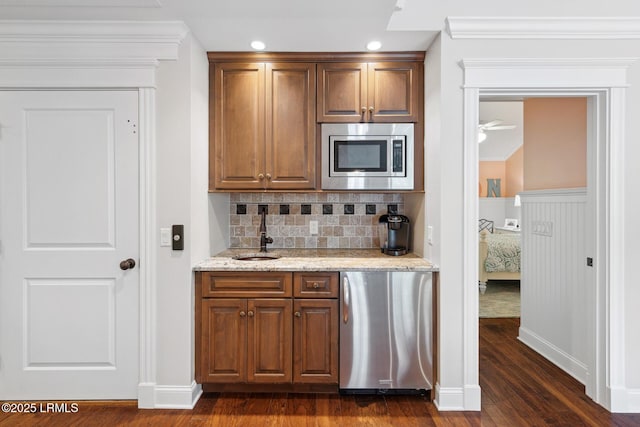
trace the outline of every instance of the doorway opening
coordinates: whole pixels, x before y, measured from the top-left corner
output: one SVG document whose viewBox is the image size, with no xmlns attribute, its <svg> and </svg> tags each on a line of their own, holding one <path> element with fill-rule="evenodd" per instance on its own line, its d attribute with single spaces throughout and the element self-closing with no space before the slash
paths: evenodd
<svg viewBox="0 0 640 427">
<path fill-rule="evenodd" d="M 587 327 L 587 369 L 586 394 L 599 404 L 611 409 L 611 384 L 624 384 L 624 367 L 611 369 L 610 361 L 623 356 L 624 340 L 613 332 L 615 327 L 624 324 L 623 313 L 615 311 L 623 306 L 623 281 L 618 277 L 617 268 L 622 270 L 623 250 L 623 236 L 621 227 L 617 227 L 609 220 L 621 214 L 623 206 L 615 188 L 623 183 L 624 168 L 611 168 L 613 160 L 618 158 L 623 148 L 624 108 L 620 106 L 624 97 L 624 89 L 617 87 L 618 83 L 613 74 L 611 87 L 603 88 L 603 80 L 592 81 L 589 76 L 567 84 L 566 76 L 576 74 L 572 67 L 555 67 L 541 59 L 539 64 L 514 64 L 513 60 L 502 62 L 494 61 L 490 64 L 493 71 L 486 71 L 487 64 L 480 61 L 465 61 L 465 117 L 464 122 L 465 146 L 465 241 L 469 243 L 464 250 L 465 264 L 468 268 L 465 281 L 465 299 L 472 308 L 478 305 L 477 278 L 478 253 L 477 248 L 478 200 L 478 151 L 477 134 L 479 102 L 481 98 L 501 96 L 534 97 L 587 97 L 588 141 L 587 169 L 592 172 L 587 178 L 586 203 L 594 207 L 586 211 L 590 214 L 586 221 L 594 225 L 585 245 L 592 254 L 590 267 L 585 274 L 586 279 L 593 282 L 586 293 Z M 475 315 L 466 319 L 465 326 L 477 330 L 478 320 L 476 310 Z M 497 75 L 509 75 L 507 87 L 497 84 L 493 72 Z M 543 67 L 549 67 L 548 73 L 536 73 Z M 610 72 L 604 64 L 603 76 Z M 484 71 L 475 73 L 475 67 Z M 467 361 L 474 357 L 468 353 Z M 537 69 L 535 74 L 528 68 Z"/>
<path fill-rule="evenodd" d="M 588 152 L 593 152 L 596 138 L 588 137 L 589 98 L 582 96 L 532 96 L 519 99 L 499 97 L 480 97 L 479 131 L 492 124 L 486 131 L 489 135 L 479 146 L 479 176 L 480 180 L 479 223 L 485 225 L 479 239 L 480 317 L 520 317 L 518 339 L 585 385 L 592 369 L 589 365 L 589 325 L 594 316 L 587 300 L 593 293 L 593 281 L 585 261 L 594 249 L 588 236 L 595 227 L 594 205 L 588 202 L 588 175 L 595 175 L 595 168 L 588 169 Z M 496 224 L 487 227 L 486 220 Z M 497 183 L 490 192 L 490 183 Z"/>
</svg>

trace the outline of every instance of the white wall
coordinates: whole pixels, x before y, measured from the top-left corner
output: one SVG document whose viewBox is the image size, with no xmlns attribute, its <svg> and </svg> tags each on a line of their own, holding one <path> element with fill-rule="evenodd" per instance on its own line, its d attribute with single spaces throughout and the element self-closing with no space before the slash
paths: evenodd
<svg viewBox="0 0 640 427">
<path fill-rule="evenodd" d="M 191 121 L 191 72 L 192 40 L 188 35 L 180 46 L 178 61 L 161 63 L 157 72 L 157 85 L 156 102 L 157 106 L 156 147 L 156 179 L 157 227 L 170 227 L 174 224 L 183 224 L 185 228 L 185 251 L 174 251 L 169 247 L 158 247 L 156 263 L 156 355 L 156 381 L 158 386 L 165 385 L 190 387 L 192 379 L 191 364 L 193 353 L 191 335 L 192 324 L 191 267 L 192 234 L 191 209 L 191 151 L 192 136 Z"/>
<path fill-rule="evenodd" d="M 170 247 L 158 247 L 156 278 L 157 300 L 156 311 L 156 406 L 189 406 L 200 387 L 194 384 L 194 310 L 193 265 L 228 245 L 228 195 L 208 196 L 208 64 L 206 53 L 194 38 L 188 36 L 181 44 L 178 62 L 161 62 L 157 74 L 158 84 L 156 96 L 157 111 L 156 182 L 157 218 L 158 227 L 169 227 L 173 224 L 185 224 L 185 251 L 172 251 Z M 220 232 L 222 223 L 225 231 Z"/>
<path fill-rule="evenodd" d="M 510 218 L 517 219 L 520 223 L 521 219 L 521 209 L 514 206 L 514 198 L 512 197 L 491 198 L 481 197 L 479 200 L 479 218 L 482 218 L 494 221 L 494 227 L 503 227 L 505 223 L 505 218 Z"/>
<path fill-rule="evenodd" d="M 432 244 L 426 241 L 422 242 L 423 256 L 439 265 L 440 255 L 440 242 L 442 233 L 440 228 L 441 214 L 441 198 L 442 190 L 440 172 L 441 116 L 441 88 L 442 84 L 441 63 L 441 36 L 438 36 L 428 50 L 425 60 L 425 97 L 425 139 L 425 162 L 425 196 L 424 201 L 426 205 L 425 212 L 425 222 L 422 227 L 433 226 L 433 235 Z"/>
</svg>

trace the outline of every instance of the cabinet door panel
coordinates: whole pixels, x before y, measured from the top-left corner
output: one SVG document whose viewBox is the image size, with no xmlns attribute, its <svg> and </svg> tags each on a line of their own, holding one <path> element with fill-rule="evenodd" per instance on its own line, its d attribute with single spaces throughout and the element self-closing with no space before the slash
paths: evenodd
<svg viewBox="0 0 640 427">
<path fill-rule="evenodd" d="M 246 381 L 246 375 L 247 301 L 240 299 L 203 299 L 201 313 L 202 317 L 201 338 L 201 361 L 202 365 L 200 370 L 201 382 L 220 383 L 242 382 Z"/>
<path fill-rule="evenodd" d="M 325 300 L 319 299 L 313 300 L 299 299 L 294 302 L 294 383 L 338 383 L 338 330 L 339 326 L 338 311 L 338 300 Z"/>
<path fill-rule="evenodd" d="M 212 107 L 210 114 L 210 131 L 213 136 L 213 147 L 209 147 L 214 153 L 211 166 L 215 171 L 215 180 L 210 185 L 211 189 L 263 188 L 264 182 L 258 178 L 260 173 L 264 174 L 264 143 L 265 116 L 264 63 L 246 63 L 240 64 L 224 63 L 213 66 Z"/>
<path fill-rule="evenodd" d="M 277 63 L 267 64 L 266 79 L 267 106 L 266 111 L 266 161 L 267 187 L 273 189 L 312 189 L 315 185 L 315 85 L 316 78 L 315 64 L 307 63 Z"/>
<path fill-rule="evenodd" d="M 248 347 L 247 368 L 248 381 L 262 383 L 290 383 L 292 378 L 292 349 L 291 345 L 292 333 L 292 301 L 288 299 L 257 299 L 248 301 Z"/>
<path fill-rule="evenodd" d="M 364 120 L 364 115 L 362 108 L 367 108 L 366 93 L 367 63 L 327 63 L 318 65 L 317 118 L 318 122 L 360 122 Z"/>
<path fill-rule="evenodd" d="M 420 86 L 416 83 L 418 74 L 418 64 L 407 62 L 395 63 L 385 62 L 383 63 L 370 63 L 368 75 L 368 98 L 369 106 L 374 108 L 371 121 L 378 122 L 417 122 L 417 91 Z"/>
</svg>

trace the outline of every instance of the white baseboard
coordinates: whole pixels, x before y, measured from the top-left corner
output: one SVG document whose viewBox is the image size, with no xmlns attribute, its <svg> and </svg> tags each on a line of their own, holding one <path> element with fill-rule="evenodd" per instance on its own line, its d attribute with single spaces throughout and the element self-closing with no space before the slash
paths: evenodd
<svg viewBox="0 0 640 427">
<path fill-rule="evenodd" d="M 155 383 L 140 383 L 138 386 L 138 408 L 145 409 L 151 409 L 155 407 Z"/>
<path fill-rule="evenodd" d="M 481 390 L 479 386 L 449 387 L 446 388 L 442 387 L 438 384 L 435 385 L 435 396 L 434 403 L 439 411 L 481 411 Z"/>
<path fill-rule="evenodd" d="M 610 389 L 611 403 L 610 411 L 613 413 L 640 413 L 640 389 L 631 389 L 613 388 Z"/>
<path fill-rule="evenodd" d="M 146 409 L 156 408 L 167 409 L 193 409 L 198 400 L 202 394 L 202 387 L 194 381 L 190 386 L 169 386 L 149 384 L 140 384 L 138 388 L 138 407 Z"/>
<path fill-rule="evenodd" d="M 588 373 L 588 369 L 586 365 L 573 357 L 538 335 L 524 327 L 520 327 L 518 339 L 523 343 L 542 355 L 543 356 L 583 384 L 586 384 Z"/>
</svg>

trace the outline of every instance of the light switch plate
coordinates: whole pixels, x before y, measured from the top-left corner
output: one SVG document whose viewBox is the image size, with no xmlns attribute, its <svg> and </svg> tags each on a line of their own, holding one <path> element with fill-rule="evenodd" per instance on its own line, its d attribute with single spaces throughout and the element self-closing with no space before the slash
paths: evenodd
<svg viewBox="0 0 640 427">
<path fill-rule="evenodd" d="M 160 246 L 163 247 L 167 247 L 171 246 L 171 229 L 169 228 L 160 228 Z"/>
</svg>

